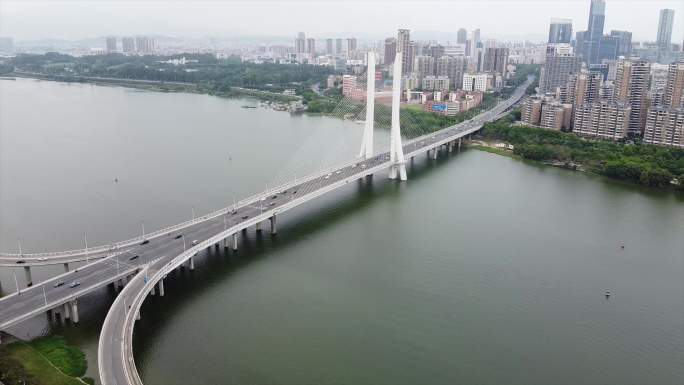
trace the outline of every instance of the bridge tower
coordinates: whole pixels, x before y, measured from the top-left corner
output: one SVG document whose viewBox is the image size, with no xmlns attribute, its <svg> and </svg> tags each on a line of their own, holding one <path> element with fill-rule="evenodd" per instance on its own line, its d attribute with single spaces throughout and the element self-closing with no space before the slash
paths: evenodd
<svg viewBox="0 0 684 385">
<path fill-rule="evenodd" d="M 365 125 L 359 157 L 364 158 L 369 158 L 373 156 L 373 147 L 374 115 L 375 81 L 375 56 L 374 52 L 370 51 L 367 54 L 367 79 L 366 112 Z"/>
<path fill-rule="evenodd" d="M 391 122 L 390 153 L 390 165 L 389 179 L 397 179 L 397 173 L 402 181 L 408 180 L 407 179 L 400 129 L 400 104 L 401 90 L 402 68 L 402 47 L 398 44 L 395 59 L 393 66 L 393 80 L 392 99 Z"/>
</svg>

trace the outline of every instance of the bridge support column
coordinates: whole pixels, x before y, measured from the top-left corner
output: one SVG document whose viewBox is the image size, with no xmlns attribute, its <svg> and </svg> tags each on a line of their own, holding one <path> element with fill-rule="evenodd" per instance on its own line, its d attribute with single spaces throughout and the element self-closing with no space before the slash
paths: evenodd
<svg viewBox="0 0 684 385">
<path fill-rule="evenodd" d="M 453 141 L 450 141 L 448 144 L 448 152 L 451 153 L 453 152 Z"/>
<path fill-rule="evenodd" d="M 27 283 L 27 287 L 29 287 L 33 285 L 32 279 L 32 275 L 30 266 L 24 266 L 24 270 L 26 278 Z"/>
<path fill-rule="evenodd" d="M 398 177 L 403 181 L 407 180 L 403 148 L 401 140 L 400 123 L 400 107 L 401 87 L 402 69 L 401 60 L 396 60 L 393 66 L 393 79 L 391 121 L 390 140 L 390 165 L 389 179 L 396 179 Z M 402 53 L 402 47 L 398 47 L 397 54 Z"/>
<path fill-rule="evenodd" d="M 461 147 L 461 143 L 462 139 L 460 137 L 458 140 L 458 149 L 459 151 Z"/>
<path fill-rule="evenodd" d="M 140 312 L 138 309 L 136 312 L 136 316 L 135 318 L 136 320 L 140 320 L 141 319 Z"/>
<path fill-rule="evenodd" d="M 78 323 L 79 321 L 79 316 L 78 309 L 77 300 L 73 300 L 72 302 L 71 300 L 72 319 L 73 324 L 74 323 Z"/>
<path fill-rule="evenodd" d="M 277 234 L 276 219 L 276 215 L 273 215 L 270 219 L 271 230 L 271 234 L 273 235 Z"/>
<path fill-rule="evenodd" d="M 236 233 L 232 235 L 232 248 L 235 252 L 238 248 L 238 233 Z"/>
<path fill-rule="evenodd" d="M 66 320 L 70 319 L 70 305 L 68 302 L 63 305 L 64 311 L 64 317 L 63 315 L 64 320 Z"/>
<path fill-rule="evenodd" d="M 433 150 L 432 159 L 435 160 L 437 159 L 438 155 L 438 149 L 436 146 Z"/>
<path fill-rule="evenodd" d="M 195 266 L 194 265 L 194 258 L 192 257 L 190 257 L 189 262 L 189 268 L 190 270 L 194 270 Z"/>
<path fill-rule="evenodd" d="M 150 291 L 150 295 L 156 295 L 156 285 L 153 285 Z"/>
<path fill-rule="evenodd" d="M 159 294 L 162 298 L 163 297 L 165 293 L 164 286 L 164 278 L 163 278 L 158 282 L 159 290 Z"/>
<path fill-rule="evenodd" d="M 64 271 L 65 273 L 69 272 L 69 265 L 68 263 L 64 263 L 63 266 L 64 267 Z"/>
<path fill-rule="evenodd" d="M 360 158 L 371 158 L 373 155 L 373 137 L 375 114 L 374 115 L 375 91 L 375 56 L 374 52 L 367 52 L 367 82 L 366 109 L 366 113 L 364 131 L 362 138 L 362 143 L 359 155 Z"/>
<path fill-rule="evenodd" d="M 262 228 L 261 230 L 261 222 L 257 222 L 255 226 L 257 232 L 261 232 Z"/>
</svg>

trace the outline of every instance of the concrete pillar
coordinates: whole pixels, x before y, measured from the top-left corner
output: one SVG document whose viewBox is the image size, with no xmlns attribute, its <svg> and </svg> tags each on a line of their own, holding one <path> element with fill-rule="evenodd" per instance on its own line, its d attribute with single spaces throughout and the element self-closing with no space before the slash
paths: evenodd
<svg viewBox="0 0 684 385">
<path fill-rule="evenodd" d="M 71 300 L 72 314 L 72 322 L 77 323 L 79 322 L 79 316 L 78 311 L 77 300 L 73 300 L 72 302 Z"/>
<path fill-rule="evenodd" d="M 262 228 L 261 230 L 261 222 L 257 222 L 255 226 L 256 227 L 256 231 L 258 232 L 261 232 Z"/>
<path fill-rule="evenodd" d="M 224 245 L 224 249 L 227 249 L 228 247 L 227 238 L 224 238 L 223 243 Z"/>
<path fill-rule="evenodd" d="M 70 305 L 68 302 L 63 305 L 64 311 L 64 320 L 66 320 L 70 318 Z"/>
<path fill-rule="evenodd" d="M 461 143 L 462 139 L 460 137 L 458 140 L 458 147 L 459 151 L 461 147 Z"/>
<path fill-rule="evenodd" d="M 189 262 L 189 268 L 190 270 L 194 270 L 195 266 L 194 268 L 194 258 L 192 257 L 190 257 Z"/>
<path fill-rule="evenodd" d="M 236 233 L 232 235 L 232 248 L 235 252 L 238 248 L 238 233 Z"/>
<path fill-rule="evenodd" d="M 449 153 L 453 152 L 453 141 L 452 141 L 448 143 L 448 151 Z"/>
<path fill-rule="evenodd" d="M 276 217 L 274 214 L 270 219 L 271 227 L 271 234 L 273 235 L 277 234 Z"/>
<path fill-rule="evenodd" d="M 30 266 L 24 266 L 24 270 L 26 278 L 27 284 L 27 286 L 32 286 L 33 284 L 32 279 L 32 275 L 31 271 Z"/>
<path fill-rule="evenodd" d="M 432 159 L 435 160 L 437 159 L 438 151 L 438 149 L 436 148 L 433 149 Z"/>
<path fill-rule="evenodd" d="M 64 263 L 63 266 L 64 267 L 64 271 L 65 273 L 69 272 L 69 265 L 68 263 Z"/>
<path fill-rule="evenodd" d="M 153 285 L 150 291 L 150 295 L 155 295 L 156 293 L 156 289 L 155 291 L 156 285 Z"/>
<path fill-rule="evenodd" d="M 139 320 L 141 319 L 140 313 L 139 309 L 136 313 L 136 318 L 134 319 Z"/>
<path fill-rule="evenodd" d="M 164 278 L 163 278 L 158 282 L 159 290 L 159 294 L 162 298 L 163 297 L 165 292 L 164 289 Z"/>
</svg>

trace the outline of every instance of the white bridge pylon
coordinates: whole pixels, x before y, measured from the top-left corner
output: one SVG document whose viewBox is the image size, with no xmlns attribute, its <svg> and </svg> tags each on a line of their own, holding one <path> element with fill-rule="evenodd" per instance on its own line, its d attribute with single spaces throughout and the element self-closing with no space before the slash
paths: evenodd
<svg viewBox="0 0 684 385">
<path fill-rule="evenodd" d="M 397 173 L 402 181 L 407 180 L 407 177 L 401 137 L 400 124 L 400 101 L 401 93 L 402 63 L 401 46 L 397 44 L 397 52 L 393 67 L 393 80 L 392 99 L 390 145 L 390 164 L 389 179 L 397 179 Z"/>
<path fill-rule="evenodd" d="M 370 51 L 367 54 L 367 83 L 366 106 L 366 112 L 365 125 L 359 157 L 366 158 L 371 158 L 373 155 L 373 136 L 375 115 L 374 111 L 375 97 L 375 56 L 374 52 Z"/>
</svg>

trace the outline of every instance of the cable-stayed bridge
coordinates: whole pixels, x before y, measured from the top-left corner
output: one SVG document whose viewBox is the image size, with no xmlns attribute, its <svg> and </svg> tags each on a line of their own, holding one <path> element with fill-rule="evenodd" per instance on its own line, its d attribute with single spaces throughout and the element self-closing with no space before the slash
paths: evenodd
<svg viewBox="0 0 684 385">
<path fill-rule="evenodd" d="M 389 150 L 374 152 L 373 139 L 375 123 L 378 119 L 375 110 L 374 90 L 375 60 L 370 52 L 368 61 L 364 131 L 360 150 L 350 161 L 281 183 L 267 190 L 201 217 L 135 238 L 114 244 L 64 252 L 33 254 L 0 254 L 0 266 L 23 266 L 27 280 L 31 284 L 31 265 L 64 264 L 66 272 L 47 281 L 38 283 L 0 299 L 0 331 L 42 313 L 60 313 L 63 319 L 69 318 L 75 323 L 79 321 L 78 298 L 109 283 L 123 288 L 112 305 L 105 320 L 99 341 L 98 362 L 102 384 L 142 384 L 133 360 L 132 341 L 135 320 L 139 319 L 141 306 L 148 294 L 164 295 L 164 279 L 172 271 L 181 267 L 194 269 L 194 259 L 200 251 L 213 247 L 238 248 L 240 235 L 253 226 L 259 232 L 263 222 L 269 222 L 271 235 L 277 232 L 277 218 L 289 210 L 345 185 L 374 174 L 386 171 L 391 179 L 407 180 L 405 160 L 426 153 L 435 159 L 441 151 L 452 151 L 460 145 L 462 138 L 479 130 L 484 124 L 501 118 L 522 98 L 532 79 L 519 86 L 509 98 L 470 120 L 424 135 L 403 141 L 400 114 L 400 81 L 393 84 Z M 85 266 L 69 271 L 69 262 L 89 261 Z M 394 67 L 394 79 L 401 79 L 401 66 L 398 60 Z"/>
</svg>

